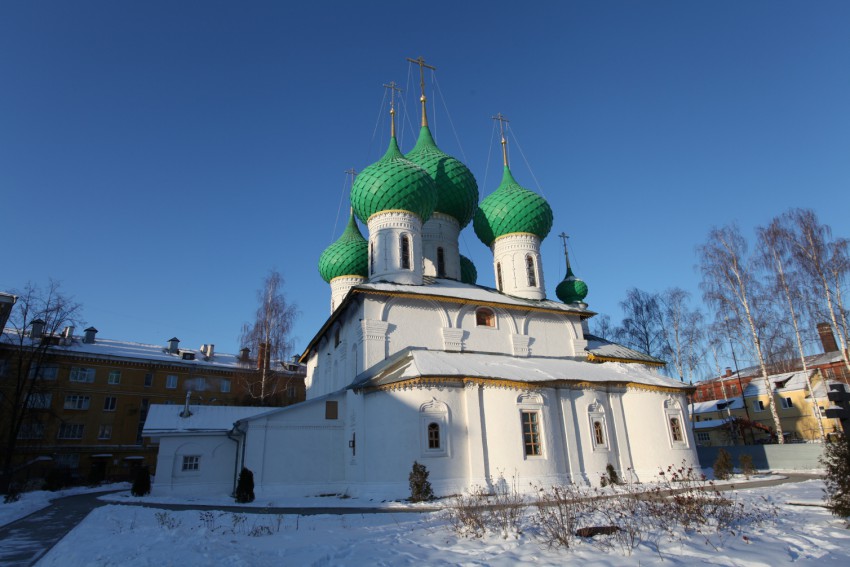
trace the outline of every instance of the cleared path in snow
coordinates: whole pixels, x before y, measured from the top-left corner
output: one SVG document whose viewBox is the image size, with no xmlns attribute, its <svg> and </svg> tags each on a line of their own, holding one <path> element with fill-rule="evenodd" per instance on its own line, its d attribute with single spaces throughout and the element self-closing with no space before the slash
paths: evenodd
<svg viewBox="0 0 850 567">
<path fill-rule="evenodd" d="M 215 510 L 247 514 L 330 515 L 386 513 L 419 513 L 437 511 L 438 507 L 384 508 L 361 508 L 341 507 L 337 508 L 293 507 L 241 507 L 125 502 L 118 503 L 99 500 L 103 492 L 64 497 L 53 501 L 50 506 L 0 528 L 0 566 L 27 567 L 33 565 L 94 509 L 106 505 L 128 505 L 178 511 L 191 510 Z M 716 487 L 722 491 L 766 487 L 808 480 L 823 477 L 819 474 L 789 473 L 782 478 L 760 481 L 749 481 L 738 484 L 726 484 Z"/>
</svg>

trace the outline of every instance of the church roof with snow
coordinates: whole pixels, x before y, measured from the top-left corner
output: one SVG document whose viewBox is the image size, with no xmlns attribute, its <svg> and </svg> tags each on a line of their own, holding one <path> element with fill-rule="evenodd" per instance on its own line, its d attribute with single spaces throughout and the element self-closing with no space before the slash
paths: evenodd
<svg viewBox="0 0 850 567">
<path fill-rule="evenodd" d="M 645 367 L 617 363 L 597 364 L 562 358 L 548 358 L 540 357 L 520 358 L 509 355 L 484 353 L 435 351 L 412 349 L 406 349 L 359 375 L 351 387 L 357 389 L 378 388 L 415 380 L 445 378 L 458 380 L 469 379 L 486 379 L 519 383 L 538 384 L 557 382 L 588 382 L 601 384 L 636 385 L 679 390 L 692 388 L 680 381 L 665 377 Z"/>
<path fill-rule="evenodd" d="M 231 430 L 235 422 L 263 413 L 266 413 L 275 408 L 263 407 L 189 405 L 190 416 L 183 417 L 185 407 L 181 405 L 171 405 L 155 404 L 150 406 L 143 430 L 142 435 L 146 437 L 156 437 L 164 434 L 225 432 Z"/>
<path fill-rule="evenodd" d="M 588 342 L 586 349 L 589 360 L 603 362 L 628 362 L 645 364 L 655 366 L 664 366 L 666 363 L 662 360 L 603 338 L 585 333 L 585 338 Z"/>
</svg>

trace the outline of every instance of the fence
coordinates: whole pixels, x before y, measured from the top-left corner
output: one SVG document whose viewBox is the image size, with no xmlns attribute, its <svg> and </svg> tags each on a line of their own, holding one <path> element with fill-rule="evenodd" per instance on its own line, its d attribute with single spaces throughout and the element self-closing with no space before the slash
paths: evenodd
<svg viewBox="0 0 850 567">
<path fill-rule="evenodd" d="M 805 471 L 822 469 L 819 459 L 823 451 L 823 445 L 816 443 L 794 443 L 790 444 L 749 445 L 698 447 L 697 451 L 701 467 L 711 467 L 716 459 L 720 449 L 726 450 L 732 457 L 733 463 L 738 466 L 740 455 L 747 454 L 752 457 L 754 466 L 761 470 L 798 470 Z"/>
</svg>

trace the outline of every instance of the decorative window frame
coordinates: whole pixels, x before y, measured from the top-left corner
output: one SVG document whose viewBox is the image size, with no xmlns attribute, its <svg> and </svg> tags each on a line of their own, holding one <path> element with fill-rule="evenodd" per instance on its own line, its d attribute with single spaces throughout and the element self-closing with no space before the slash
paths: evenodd
<svg viewBox="0 0 850 567">
<path fill-rule="evenodd" d="M 422 458 L 432 458 L 445 457 L 449 456 L 450 437 L 449 434 L 450 413 L 447 404 L 434 398 L 419 407 L 420 451 Z M 435 423 L 438 427 L 440 446 L 437 448 L 429 448 L 429 427 Z"/>
<path fill-rule="evenodd" d="M 689 447 L 688 433 L 684 419 L 684 414 L 680 403 L 672 397 L 668 397 L 663 403 L 663 411 L 668 440 L 672 449 L 685 449 Z M 677 420 L 680 428 L 680 432 L 682 439 L 678 441 L 674 439 L 672 425 L 673 418 Z"/>
<path fill-rule="evenodd" d="M 544 415 L 545 398 L 540 393 L 528 391 L 524 391 L 518 395 L 516 400 L 518 415 L 518 421 L 520 428 L 520 453 L 524 460 L 538 460 L 547 458 L 546 428 L 545 424 Z M 539 454 L 528 454 L 526 451 L 526 445 L 524 425 L 524 414 L 532 413 L 537 415 L 537 421 L 538 433 L 537 431 Z"/>
<path fill-rule="evenodd" d="M 591 403 L 589 404 L 587 409 L 589 433 L 590 437 L 591 447 L 594 452 L 610 452 L 610 433 L 608 429 L 605 408 L 597 398 Z M 595 423 L 600 423 L 601 430 L 603 437 L 602 443 L 597 442 L 596 429 Z"/>
</svg>

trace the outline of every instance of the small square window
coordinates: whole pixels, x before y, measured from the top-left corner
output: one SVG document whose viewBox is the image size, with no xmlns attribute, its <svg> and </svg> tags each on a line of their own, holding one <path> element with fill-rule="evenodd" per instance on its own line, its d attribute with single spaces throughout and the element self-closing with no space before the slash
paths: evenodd
<svg viewBox="0 0 850 567">
<path fill-rule="evenodd" d="M 146 373 L 145 375 L 144 382 L 144 386 L 147 387 L 151 387 L 153 383 L 153 373 Z"/>
<path fill-rule="evenodd" d="M 761 400 L 754 400 L 753 403 L 753 408 L 754 412 L 760 412 L 764 411 L 764 402 Z"/>
<path fill-rule="evenodd" d="M 182 463 L 182 471 L 187 472 L 195 471 L 199 471 L 200 460 L 200 456 L 194 455 L 192 456 L 184 456 Z"/>
<path fill-rule="evenodd" d="M 177 387 L 178 379 L 177 375 L 167 375 L 166 380 L 166 389 L 176 389 Z"/>
<path fill-rule="evenodd" d="M 330 420 L 334 420 L 338 419 L 338 401 L 326 401 L 325 410 L 325 419 Z"/>
<path fill-rule="evenodd" d="M 701 432 L 696 432 L 696 439 L 698 443 L 704 444 L 710 442 L 710 435 L 708 432 L 700 431 Z"/>
<path fill-rule="evenodd" d="M 69 382 L 89 383 L 93 383 L 95 376 L 95 368 L 77 367 L 72 367 L 69 377 Z"/>
<path fill-rule="evenodd" d="M 784 398 L 780 398 L 781 406 L 784 409 L 788 409 L 793 408 L 793 403 L 792 398 L 788 397 L 782 397 Z"/>
<path fill-rule="evenodd" d="M 493 311 L 487 308 L 480 308 L 476 310 L 476 326 L 495 327 L 495 315 Z"/>
<path fill-rule="evenodd" d="M 103 406 L 104 411 L 115 411 L 117 404 L 117 397 L 112 396 L 104 397 L 104 408 Z"/>
<path fill-rule="evenodd" d="M 223 393 L 227 393 L 231 392 L 231 381 L 228 379 L 222 379 L 220 383 L 220 391 Z"/>
<path fill-rule="evenodd" d="M 79 410 L 88 410 L 90 406 L 90 396 L 86 396 L 75 394 L 66 395 L 64 403 L 64 409 Z"/>
<path fill-rule="evenodd" d="M 121 380 L 121 370 L 111 370 L 108 376 L 108 385 L 116 385 L 120 384 Z"/>
</svg>

